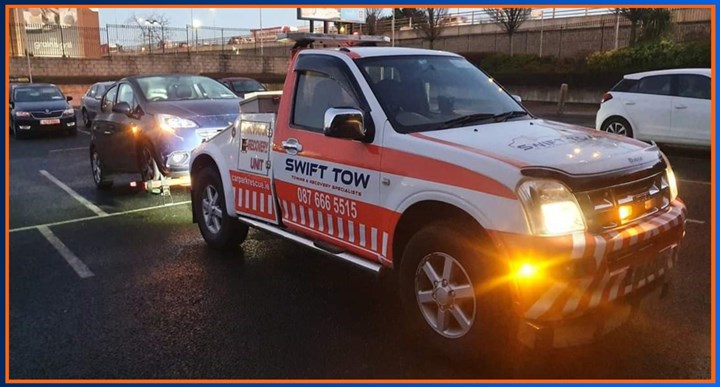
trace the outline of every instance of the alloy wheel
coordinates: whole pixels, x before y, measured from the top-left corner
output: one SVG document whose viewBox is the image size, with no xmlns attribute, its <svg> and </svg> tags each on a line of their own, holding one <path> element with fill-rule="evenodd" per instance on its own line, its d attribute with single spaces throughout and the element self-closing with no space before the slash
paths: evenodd
<svg viewBox="0 0 720 387">
<path fill-rule="evenodd" d="M 472 327 L 475 319 L 476 304 L 474 287 L 467 272 L 458 260 L 447 254 L 439 252 L 429 254 L 421 260 L 416 271 L 415 280 L 415 289 L 417 305 L 429 326 L 437 333 L 448 338 L 459 338 L 468 333 Z"/>
<path fill-rule="evenodd" d="M 203 219 L 209 231 L 214 234 L 218 234 L 220 232 L 222 220 L 222 210 L 219 201 L 219 195 L 216 189 L 213 185 L 207 185 L 203 194 L 202 201 L 202 207 Z"/>
</svg>

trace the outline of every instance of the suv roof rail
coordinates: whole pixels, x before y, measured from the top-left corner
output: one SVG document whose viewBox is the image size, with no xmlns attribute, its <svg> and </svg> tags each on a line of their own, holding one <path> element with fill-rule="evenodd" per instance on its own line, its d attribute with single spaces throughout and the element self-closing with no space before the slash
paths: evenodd
<svg viewBox="0 0 720 387">
<path fill-rule="evenodd" d="M 287 33 L 281 33 L 277 35 L 278 41 L 295 41 L 294 48 L 306 48 L 314 43 L 327 44 L 332 44 L 338 46 L 375 46 L 379 43 L 389 43 L 391 39 L 385 36 L 363 35 L 345 35 L 299 32 L 291 32 Z"/>
</svg>

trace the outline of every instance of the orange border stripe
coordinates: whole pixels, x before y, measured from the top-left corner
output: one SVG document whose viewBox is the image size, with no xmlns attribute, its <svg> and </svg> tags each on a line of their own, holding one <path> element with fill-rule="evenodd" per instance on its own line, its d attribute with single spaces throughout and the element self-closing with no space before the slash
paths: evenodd
<svg viewBox="0 0 720 387">
<path fill-rule="evenodd" d="M 498 384 L 521 383 L 548 383 L 559 384 L 582 383 L 615 383 L 638 384 L 642 383 L 667 384 L 686 383 L 691 385 L 716 381 L 715 327 L 716 323 L 716 265 L 715 261 L 716 243 L 715 204 L 716 148 L 716 129 L 715 104 L 717 100 L 715 83 L 711 82 L 711 211 L 711 257 L 710 261 L 711 275 L 711 379 L 671 379 L 655 380 L 651 379 L 637 380 L 609 379 L 536 380 L 528 379 L 507 380 L 469 379 L 450 380 L 440 379 L 309 379 L 305 380 L 267 379 L 250 380 L 234 379 L 200 379 L 194 380 L 172 379 L 117 379 L 113 380 L 97 379 L 10 379 L 9 314 L 10 289 L 9 240 L 9 204 L 10 173 L 9 164 L 9 136 L 5 142 L 5 235 L 6 239 L 5 254 L 5 383 L 30 384 L 46 384 L 73 383 L 77 384 L 106 383 L 110 384 L 121 383 L 185 384 L 194 383 L 221 384 L 230 383 L 253 383 L 260 384 L 279 383 L 288 384 L 311 383 L 321 384 L 340 383 L 356 384 L 361 383 L 414 383 L 418 384 L 439 383 L 479 383 L 488 382 Z M 137 4 L 107 5 L 52 4 L 53 7 L 86 8 L 170 8 L 267 8 L 280 9 L 297 8 L 297 5 L 244 4 L 240 5 L 221 4 L 187 5 L 159 5 Z M 666 8 L 711 9 L 711 77 L 715 81 L 716 29 L 716 4 L 692 5 L 679 3 L 659 5 Z M 5 62 L 6 67 L 5 80 L 6 88 L 5 93 L 6 101 L 9 100 L 10 52 L 10 27 L 6 22 L 5 31 L 5 41 L 6 45 Z M 560 8 L 555 4 L 525 4 L 521 5 L 501 4 L 483 4 L 484 7 L 549 8 Z M 395 5 L 365 4 L 323 4 L 324 6 L 341 8 L 349 6 L 371 8 L 391 8 Z M 563 4 L 563 8 L 614 8 L 618 4 L 603 4 L 581 5 Z M 20 8 L 45 7 L 49 4 L 5 5 L 6 21 L 11 10 Z M 444 4 L 435 6 L 441 8 L 467 8 L 472 4 Z M 625 5 L 635 8 L 656 8 L 658 5 Z M 404 7 L 420 7 L 428 5 L 400 4 Z M 9 122 L 9 110 L 5 111 L 6 122 Z"/>
</svg>

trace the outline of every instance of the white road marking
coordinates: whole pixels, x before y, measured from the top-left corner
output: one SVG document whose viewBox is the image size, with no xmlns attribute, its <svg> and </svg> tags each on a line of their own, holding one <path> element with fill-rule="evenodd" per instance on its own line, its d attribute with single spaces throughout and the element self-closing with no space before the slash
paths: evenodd
<svg viewBox="0 0 720 387">
<path fill-rule="evenodd" d="M 688 183 L 697 184 L 707 185 L 711 185 L 711 182 L 709 181 L 688 180 L 684 179 L 677 179 L 678 182 Z"/>
<path fill-rule="evenodd" d="M 99 216 L 107 216 L 108 214 L 104 211 L 83 197 L 45 170 L 40 170 L 39 172 L 48 179 L 62 189 L 87 208 Z"/>
<path fill-rule="evenodd" d="M 130 210 L 114 213 L 107 214 L 106 216 L 94 216 L 79 218 L 68 220 L 36 225 L 17 228 L 9 230 L 10 233 L 37 229 L 41 227 L 50 227 L 81 222 L 96 219 L 103 219 L 111 217 L 146 211 L 168 207 L 171 207 L 191 203 L 191 201 L 184 201 L 173 203 L 160 205 L 156 206 Z"/>
<path fill-rule="evenodd" d="M 701 224 L 705 224 L 705 221 L 693 219 L 688 219 L 686 220 L 688 223 Z"/>
<path fill-rule="evenodd" d="M 77 131 L 83 133 L 87 135 L 90 135 L 91 133 L 87 131 L 81 129 L 77 129 Z"/>
<path fill-rule="evenodd" d="M 49 153 L 65 152 L 78 151 L 88 151 L 88 147 L 77 147 L 75 148 L 70 148 L 54 149 L 49 151 Z"/>
<path fill-rule="evenodd" d="M 58 239 L 47 226 L 39 226 L 37 229 L 46 239 L 61 255 L 77 274 L 82 278 L 88 278 L 94 276 L 92 272 L 59 238 Z"/>
</svg>

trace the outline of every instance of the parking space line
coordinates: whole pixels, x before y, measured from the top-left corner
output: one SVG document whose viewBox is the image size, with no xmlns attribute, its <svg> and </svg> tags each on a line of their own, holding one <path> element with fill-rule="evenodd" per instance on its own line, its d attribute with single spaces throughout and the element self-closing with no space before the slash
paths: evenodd
<svg viewBox="0 0 720 387">
<path fill-rule="evenodd" d="M 60 239 L 55 236 L 49 228 L 45 226 L 39 226 L 37 229 L 46 239 L 61 255 L 77 274 L 82 278 L 88 278 L 94 276 L 92 272 Z"/>
<path fill-rule="evenodd" d="M 686 221 L 687 223 L 700 224 L 705 224 L 705 221 L 692 219 L 687 219 Z"/>
<path fill-rule="evenodd" d="M 18 232 L 36 229 L 43 227 L 50 227 L 81 222 L 96 219 L 103 219 L 115 216 L 123 215 L 168 207 L 176 206 L 190 203 L 190 201 L 181 201 L 183 202 L 178 202 L 143 208 L 124 211 L 115 213 L 111 213 L 104 216 L 93 216 L 73 219 L 37 225 L 21 227 L 9 230 L 9 233 Z"/>
<path fill-rule="evenodd" d="M 65 152 L 78 151 L 84 150 L 88 150 L 88 147 L 75 147 L 77 148 L 72 148 L 54 149 L 49 151 L 49 153 Z"/>
<path fill-rule="evenodd" d="M 90 135 L 90 132 L 80 129 L 77 129 L 77 131 L 83 133 L 87 135 Z"/>
<path fill-rule="evenodd" d="M 66 192 L 90 210 L 95 213 L 99 216 L 107 216 L 108 214 L 104 211 L 80 195 L 48 172 L 44 170 L 38 171 L 44 176 L 57 185 Z"/>
<path fill-rule="evenodd" d="M 677 179 L 679 182 L 696 184 L 709 185 L 711 185 L 711 182 L 707 181 L 691 180 L 681 179 Z"/>
</svg>

